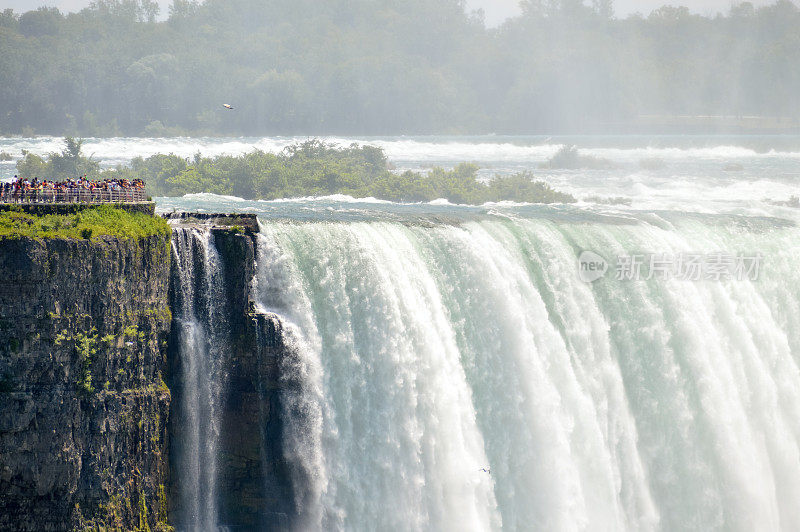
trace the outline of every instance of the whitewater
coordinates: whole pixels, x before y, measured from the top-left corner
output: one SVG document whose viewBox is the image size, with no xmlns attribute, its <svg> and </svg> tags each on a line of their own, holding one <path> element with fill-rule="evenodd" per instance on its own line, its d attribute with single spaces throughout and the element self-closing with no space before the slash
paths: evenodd
<svg viewBox="0 0 800 532">
<path fill-rule="evenodd" d="M 479 162 L 486 177 L 526 170 L 580 199 L 576 205 L 396 203 L 339 196 L 261 202 L 208 194 L 156 199 L 159 212 L 185 211 L 254 213 L 260 218 L 254 286 L 257 309 L 276 314 L 282 323 L 286 355 L 281 372 L 295 386 L 283 400 L 285 458 L 297 474 L 298 530 L 704 530 L 799 530 L 800 526 L 800 242 L 798 210 L 789 203 L 800 177 L 799 138 L 376 138 L 397 170 L 450 166 L 464 160 Z M 219 427 L 214 417 L 226 381 L 215 363 L 226 349 L 214 309 L 221 297 L 214 281 L 219 262 L 208 231 L 176 228 L 173 237 L 184 299 L 175 316 L 182 328 L 183 385 L 192 391 L 181 412 L 188 430 L 178 476 L 186 488 L 181 504 L 191 529 L 217 528 L 214 456 Z M 88 143 L 87 153 L 103 153 L 104 164 L 118 164 L 149 153 L 172 151 L 186 157 L 262 149 L 276 153 L 297 139 L 99 139 Z M 619 277 L 616 270 L 623 257 L 676 256 L 738 254 L 761 258 L 758 275 L 746 278 Z M 544 170 L 539 166 L 566 144 L 576 144 L 582 154 L 611 159 L 614 168 L 599 170 Z M 579 257 L 588 250 L 607 262 L 608 270 L 592 283 L 581 279 Z M 46 139 L 3 139 L 1 149 L 57 149 Z M 625 204 L 605 205 L 597 197 L 627 197 Z M 341 143 L 371 139 L 327 139 Z"/>
<path fill-rule="evenodd" d="M 257 307 L 281 317 L 288 356 L 283 371 L 288 380 L 303 383 L 285 402 L 287 457 L 298 468 L 300 530 L 794 530 L 800 526 L 800 370 L 800 279 L 795 265 L 800 253 L 796 224 L 782 218 L 669 212 L 594 213 L 582 207 L 515 207 L 471 208 L 449 205 L 408 205 L 313 199 L 275 204 L 208 196 L 180 199 L 187 207 L 235 205 L 260 215 L 256 282 Z M 673 279 L 618 280 L 612 270 L 592 284 L 581 281 L 576 258 L 586 249 L 608 258 L 643 252 L 732 251 L 764 256 L 758 278 L 688 281 Z"/>
<path fill-rule="evenodd" d="M 559 190 L 573 194 L 579 200 L 592 204 L 612 198 L 623 198 L 635 209 L 663 209 L 752 214 L 770 214 L 774 203 L 788 202 L 797 193 L 796 186 L 800 178 L 800 136 L 698 136 L 676 135 L 645 136 L 485 136 L 319 137 L 322 141 L 342 146 L 353 143 L 374 145 L 383 149 L 395 171 L 411 170 L 425 172 L 436 166 L 450 168 L 463 161 L 480 166 L 479 177 L 488 180 L 496 176 L 529 171 Z M 220 155 L 238 155 L 258 149 L 270 153 L 279 153 L 287 146 L 305 141 L 310 137 L 279 137 L 199 138 L 178 137 L 172 138 L 86 138 L 83 151 L 106 168 L 129 163 L 135 158 L 168 152 L 191 160 L 197 154 L 209 157 Z M 40 156 L 63 150 L 63 139 L 54 137 L 16 138 L 0 138 L 0 151 L 12 159 L 0 162 L 0 178 L 11 178 L 15 173 L 15 162 L 26 151 Z M 599 158 L 610 163 L 610 168 L 569 170 L 545 168 L 546 162 L 565 146 L 576 146 L 582 156 Z"/>
<path fill-rule="evenodd" d="M 292 434 L 297 459 L 314 480 L 305 497 L 305 528 L 363 530 L 792 530 L 800 527 L 800 375 L 797 364 L 800 351 L 800 281 L 794 264 L 800 253 L 795 227 L 772 219 L 749 220 L 664 214 L 660 221 L 571 222 L 543 217 L 486 218 L 440 224 L 416 224 L 369 220 L 348 223 L 265 221 L 260 229 L 258 267 L 259 305 L 282 316 L 301 363 L 288 369 L 302 372 L 304 412 L 313 411 L 301 434 Z M 767 257 L 759 281 L 617 281 L 613 275 L 590 285 L 576 275 L 576 255 L 587 248 L 611 255 L 647 249 L 669 252 L 703 249 L 759 250 Z"/>
</svg>

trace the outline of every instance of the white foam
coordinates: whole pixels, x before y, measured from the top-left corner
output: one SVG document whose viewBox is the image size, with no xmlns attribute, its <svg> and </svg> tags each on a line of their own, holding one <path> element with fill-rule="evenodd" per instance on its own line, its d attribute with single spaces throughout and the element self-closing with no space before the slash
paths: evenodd
<svg viewBox="0 0 800 532">
<path fill-rule="evenodd" d="M 321 137 L 322 141 L 340 146 L 348 146 L 353 143 L 377 146 L 383 149 L 390 160 L 426 162 L 431 164 L 461 162 L 508 162 L 529 163 L 546 161 L 565 145 L 560 143 L 538 143 L 534 140 L 524 143 L 473 141 L 442 141 L 401 138 L 387 139 L 332 137 Z M 309 139 L 311 137 L 210 138 L 173 137 L 166 138 L 85 138 L 84 153 L 105 162 L 123 163 L 137 157 L 146 157 L 160 153 L 190 158 L 198 153 L 207 157 L 222 155 L 238 155 L 258 149 L 270 153 L 279 153 L 286 147 Z M 624 148 L 602 147 L 583 147 L 579 146 L 579 153 L 619 161 L 637 161 L 643 159 L 658 158 L 671 160 L 692 159 L 800 158 L 800 152 L 783 152 L 774 150 L 758 152 L 750 148 L 728 145 L 690 148 L 668 147 L 644 147 Z M 63 150 L 63 139 L 56 137 L 0 139 L 0 149 L 20 158 L 23 149 L 39 155 Z"/>
<path fill-rule="evenodd" d="M 380 146 L 400 171 L 407 169 L 424 172 L 436 165 L 450 167 L 462 161 L 473 161 L 481 166 L 480 179 L 491 179 L 495 174 L 508 175 L 527 170 L 557 189 L 582 199 L 588 196 L 623 196 L 633 199 L 633 208 L 674 208 L 715 212 L 737 209 L 761 208 L 762 200 L 785 201 L 796 192 L 800 152 L 771 150 L 760 152 L 730 140 L 715 146 L 711 137 L 701 140 L 709 146 L 697 147 L 677 147 L 635 146 L 635 140 L 625 140 L 631 147 L 596 147 L 610 141 L 597 138 L 578 139 L 580 154 L 607 159 L 615 163 L 612 169 L 557 170 L 543 169 L 539 166 L 564 146 L 559 142 L 534 138 L 512 140 L 489 137 L 458 139 L 427 137 L 364 138 L 324 137 L 321 141 L 340 146 L 356 143 Z M 85 141 L 84 152 L 102 163 L 105 167 L 129 163 L 134 157 L 146 157 L 159 153 L 171 153 L 190 160 L 198 153 L 206 157 L 243 154 L 257 149 L 278 154 L 288 146 L 309 139 L 299 137 L 221 138 L 90 138 Z M 63 150 L 63 139 L 54 137 L 0 138 L 0 150 L 19 158 L 24 150 L 40 155 Z M 320 203 L 327 202 L 369 204 L 387 203 L 375 198 L 354 198 L 343 194 L 278 200 L 293 203 Z M 186 196 L 187 200 L 241 202 L 241 198 L 194 194 Z M 640 170 L 639 163 L 648 159 L 660 159 L 665 163 L 662 169 Z M 7 179 L 15 173 L 14 162 L 0 164 L 0 177 Z M 742 167 L 739 172 L 723 172 L 727 163 Z M 447 205 L 436 199 L 431 205 Z"/>
<path fill-rule="evenodd" d="M 421 227 L 387 223 L 320 224 L 263 223 L 259 261 L 259 295 L 262 306 L 284 315 L 308 341 L 298 350 L 296 414 L 316 421 L 293 435 L 294 457 L 310 474 L 307 529 L 561 530 L 680 530 L 689 529 L 796 530 L 800 524 L 800 451 L 800 378 L 794 358 L 800 342 L 800 320 L 797 227 L 763 233 L 689 217 L 652 217 L 630 225 L 562 223 L 526 219 L 469 221 L 457 226 Z M 761 251 L 765 258 L 763 277 L 757 282 L 615 281 L 613 271 L 591 286 L 577 276 L 576 249 L 595 249 L 607 258 L 635 253 Z"/>
<path fill-rule="evenodd" d="M 376 204 L 390 204 L 393 202 L 386 200 L 381 200 L 373 197 L 355 198 L 349 195 L 341 194 L 332 194 L 334 195 L 316 196 L 310 196 L 287 198 L 268 200 L 258 200 L 264 203 L 309 203 L 326 202 L 349 203 Z"/>
</svg>

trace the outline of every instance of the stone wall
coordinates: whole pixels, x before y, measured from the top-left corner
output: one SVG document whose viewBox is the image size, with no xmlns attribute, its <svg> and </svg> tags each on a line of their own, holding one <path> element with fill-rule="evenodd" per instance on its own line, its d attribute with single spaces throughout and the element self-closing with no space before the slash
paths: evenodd
<svg viewBox="0 0 800 532">
<path fill-rule="evenodd" d="M 0 497 L 0 529 L 47 531 L 100 526 L 129 530 L 164 529 L 167 507 L 163 481 L 167 467 L 165 450 L 170 394 L 162 379 L 168 333 L 171 320 L 168 302 L 170 255 L 169 242 L 162 236 L 138 240 L 0 240 Z"/>
</svg>

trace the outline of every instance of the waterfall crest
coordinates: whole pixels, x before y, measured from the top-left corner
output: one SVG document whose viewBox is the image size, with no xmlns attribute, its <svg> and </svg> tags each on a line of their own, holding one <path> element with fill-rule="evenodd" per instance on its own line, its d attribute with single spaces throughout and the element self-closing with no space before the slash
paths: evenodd
<svg viewBox="0 0 800 532">
<path fill-rule="evenodd" d="M 793 529 L 800 527 L 800 354 L 800 276 L 791 259 L 800 255 L 796 228 L 761 220 L 748 225 L 736 220 L 677 216 L 627 224 L 560 223 L 528 219 L 484 220 L 430 227 L 381 222 L 326 224 L 262 223 L 257 271 L 258 305 L 281 316 L 296 355 L 284 378 L 298 382 L 283 413 L 296 430 L 286 436 L 290 457 L 308 484 L 303 499 L 306 529 L 558 530 Z M 703 250 L 763 253 L 765 260 L 759 281 L 692 282 L 676 280 L 617 281 L 612 273 L 591 285 L 578 279 L 576 259 L 583 249 L 608 256 L 637 252 L 676 253 Z"/>
</svg>

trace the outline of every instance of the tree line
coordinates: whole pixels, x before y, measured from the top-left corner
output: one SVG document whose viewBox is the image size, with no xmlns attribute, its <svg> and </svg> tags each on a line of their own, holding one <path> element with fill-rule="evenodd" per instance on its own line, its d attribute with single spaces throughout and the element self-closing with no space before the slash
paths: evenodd
<svg viewBox="0 0 800 532">
<path fill-rule="evenodd" d="M 176 135 L 405 134 L 578 132 L 628 127 L 644 115 L 689 115 L 764 116 L 795 123 L 800 119 L 800 9 L 789 0 L 758 8 L 744 1 L 724 15 L 706 18 L 681 7 L 665 6 L 648 14 L 616 19 L 611 0 L 524 0 L 521 15 L 496 28 L 486 29 L 480 12 L 466 12 L 463 0 L 183 0 L 174 0 L 164 21 L 158 17 L 158 6 L 153 0 L 96 0 L 89 8 L 68 15 L 49 7 L 21 13 L 7 10 L 0 13 L 0 134 L 74 134 L 97 136 L 130 135 L 161 136 Z"/>
</svg>

